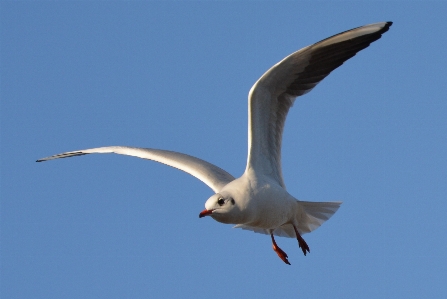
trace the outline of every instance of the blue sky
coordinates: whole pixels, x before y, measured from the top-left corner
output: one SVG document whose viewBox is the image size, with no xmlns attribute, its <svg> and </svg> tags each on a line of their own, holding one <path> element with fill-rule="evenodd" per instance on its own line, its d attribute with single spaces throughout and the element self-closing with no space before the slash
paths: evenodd
<svg viewBox="0 0 447 299">
<path fill-rule="evenodd" d="M 446 298 L 447 263 L 447 107 L 446 2 L 368 2 L 148 2 L 1 2 L 1 298 L 177 298 L 181 297 L 212 298 Z M 278 245 L 288 253 L 291 266 L 286 265 L 273 253 L 269 236 L 231 228 L 207 218 L 197 218 L 212 190 L 193 177 L 158 163 L 117 155 L 92 155 L 35 164 L 36 159 L 65 151 L 112 145 L 128 145 L 180 151 L 207 160 L 238 176 L 244 171 L 247 151 L 247 93 L 254 82 L 272 65 L 298 49 L 345 30 L 380 21 L 394 21 L 389 33 L 333 72 L 309 94 L 298 98 L 287 119 L 283 144 L 283 172 L 288 191 L 298 199 L 317 201 L 343 200 L 342 208 L 326 223 L 312 234 L 303 235 L 312 251 L 304 258 L 294 239 L 277 238 Z"/>
</svg>

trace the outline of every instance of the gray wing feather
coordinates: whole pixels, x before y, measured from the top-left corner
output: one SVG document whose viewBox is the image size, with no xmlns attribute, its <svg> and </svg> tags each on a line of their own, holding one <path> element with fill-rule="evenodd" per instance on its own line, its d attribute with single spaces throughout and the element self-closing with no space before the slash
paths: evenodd
<svg viewBox="0 0 447 299">
<path fill-rule="evenodd" d="M 268 70 L 252 87 L 249 94 L 249 153 L 246 171 L 253 169 L 260 173 L 268 175 L 275 179 L 279 184 L 285 188 L 282 176 L 281 165 L 281 147 L 283 130 L 287 114 L 296 97 L 306 94 L 335 69 L 362 50 L 381 37 L 391 26 L 392 22 L 383 22 L 360 27 L 340 33 L 291 54 Z"/>
<path fill-rule="evenodd" d="M 216 192 L 219 192 L 225 185 L 234 180 L 234 177 L 230 174 L 222 169 L 210 163 L 195 157 L 172 151 L 145 148 L 141 148 L 122 146 L 112 146 L 108 147 L 105 147 L 66 152 L 37 160 L 37 162 L 41 162 L 54 159 L 85 155 L 95 153 L 113 153 L 132 156 L 155 161 L 178 169 L 190 174 L 203 182 Z"/>
</svg>

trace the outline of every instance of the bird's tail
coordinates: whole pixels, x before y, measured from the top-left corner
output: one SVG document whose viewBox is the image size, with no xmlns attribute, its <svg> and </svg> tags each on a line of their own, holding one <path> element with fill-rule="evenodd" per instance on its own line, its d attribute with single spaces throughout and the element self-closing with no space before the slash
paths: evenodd
<svg viewBox="0 0 447 299">
<path fill-rule="evenodd" d="M 316 229 L 320 226 L 334 214 L 338 209 L 343 202 L 316 202 L 298 201 L 297 203 L 299 204 L 303 212 L 300 216 L 301 219 L 297 222 L 301 224 L 296 228 L 302 233 L 307 233 L 312 231 Z"/>
</svg>

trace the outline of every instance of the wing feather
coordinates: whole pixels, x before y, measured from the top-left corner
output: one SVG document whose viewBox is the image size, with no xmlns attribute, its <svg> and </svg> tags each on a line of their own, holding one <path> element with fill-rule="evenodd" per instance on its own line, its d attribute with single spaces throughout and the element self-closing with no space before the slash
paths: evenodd
<svg viewBox="0 0 447 299">
<path fill-rule="evenodd" d="M 109 147 L 103 147 L 67 152 L 40 159 L 36 162 L 41 162 L 60 158 L 64 158 L 96 153 L 112 153 L 133 156 L 158 162 L 181 170 L 199 179 L 217 193 L 227 184 L 235 179 L 231 174 L 210 163 L 195 157 L 177 152 L 164 150 L 155 149 L 120 146 L 111 146 Z"/>
<path fill-rule="evenodd" d="M 282 135 L 286 116 L 296 97 L 303 95 L 311 90 L 336 68 L 378 39 L 388 30 L 393 22 L 382 22 L 356 28 L 338 34 L 306 47 L 288 56 L 268 70 L 252 87 L 249 94 L 249 152 L 247 162 L 246 172 L 254 170 L 258 173 L 270 176 L 285 188 L 282 176 L 281 163 L 281 151 Z"/>
</svg>

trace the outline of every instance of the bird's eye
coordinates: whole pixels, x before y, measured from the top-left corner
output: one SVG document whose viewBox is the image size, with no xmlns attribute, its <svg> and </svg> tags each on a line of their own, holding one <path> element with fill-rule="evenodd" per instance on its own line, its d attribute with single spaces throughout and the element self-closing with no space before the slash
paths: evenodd
<svg viewBox="0 0 447 299">
<path fill-rule="evenodd" d="M 220 206 L 224 205 L 225 201 L 223 198 L 219 198 L 217 202 Z"/>
</svg>

